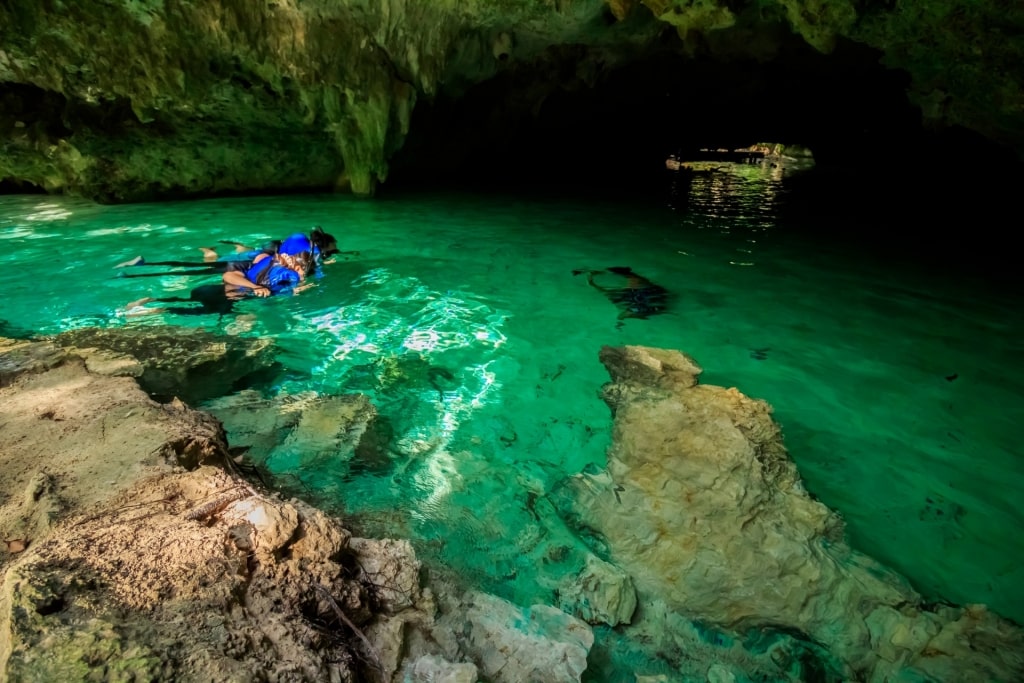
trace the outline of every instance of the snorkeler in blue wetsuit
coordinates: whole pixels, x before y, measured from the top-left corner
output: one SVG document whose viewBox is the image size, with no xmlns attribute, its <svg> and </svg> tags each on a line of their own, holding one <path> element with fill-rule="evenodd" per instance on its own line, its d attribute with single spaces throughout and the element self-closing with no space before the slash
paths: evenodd
<svg viewBox="0 0 1024 683">
<path fill-rule="evenodd" d="M 224 242 L 236 246 L 240 251 L 234 254 L 218 257 L 212 250 L 204 249 L 205 253 L 213 256 L 217 260 L 191 261 L 147 261 L 140 256 L 115 267 L 120 268 L 139 266 L 166 266 L 180 268 L 189 268 L 189 270 L 168 271 L 152 273 L 119 273 L 119 277 L 126 278 L 151 277 L 160 277 L 168 275 L 203 275 L 223 273 L 238 269 L 237 263 L 252 263 L 263 255 L 275 256 L 284 242 L 275 239 L 260 250 L 233 242 Z M 308 239 L 312 246 L 313 267 L 318 269 L 331 255 L 356 252 L 339 252 L 336 237 L 323 231 L 320 226 L 315 226 L 311 232 Z"/>
<path fill-rule="evenodd" d="M 299 233 L 286 238 L 273 256 L 264 253 L 258 254 L 252 262 L 228 262 L 229 271 L 222 273 L 222 283 L 201 286 L 192 290 L 188 298 L 178 297 L 146 298 L 127 304 L 126 309 L 135 309 L 150 303 L 199 303 L 200 307 L 174 307 L 137 311 L 129 315 L 163 312 L 182 315 L 226 314 L 232 312 L 235 303 L 249 296 L 262 298 L 288 291 L 299 285 L 313 270 L 312 244 L 304 234 Z"/>
</svg>

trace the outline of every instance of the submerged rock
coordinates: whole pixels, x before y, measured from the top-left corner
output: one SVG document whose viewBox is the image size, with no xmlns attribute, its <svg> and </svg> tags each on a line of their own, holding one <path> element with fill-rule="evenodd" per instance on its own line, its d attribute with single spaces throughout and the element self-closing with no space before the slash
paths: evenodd
<svg viewBox="0 0 1024 683">
<path fill-rule="evenodd" d="M 900 576 L 845 545 L 840 518 L 806 493 L 766 403 L 748 398 L 736 390 L 697 384 L 700 367 L 684 353 L 639 347 L 605 348 L 600 355 L 612 378 L 602 394 L 614 413 L 614 435 L 605 472 L 574 476 L 558 496 L 567 517 L 586 529 L 605 555 L 629 573 L 641 594 L 661 600 L 684 616 L 738 634 L 753 630 L 774 631 L 822 645 L 824 651 L 805 650 L 804 676 L 817 667 L 825 676 L 871 680 L 907 680 L 931 676 L 943 680 L 1014 680 L 1024 676 L 1024 632 L 981 607 L 930 609 Z"/>
<path fill-rule="evenodd" d="M 208 402 L 203 406 L 222 422 L 236 447 L 246 448 L 246 458 L 271 474 L 294 474 L 301 479 L 304 473 L 329 472 L 342 477 L 352 466 L 371 467 L 386 462 L 386 450 L 391 436 L 387 425 L 380 420 L 375 406 L 363 394 L 346 394 L 338 396 L 323 396 L 310 392 L 266 399 L 254 391 L 245 391 Z"/>
</svg>

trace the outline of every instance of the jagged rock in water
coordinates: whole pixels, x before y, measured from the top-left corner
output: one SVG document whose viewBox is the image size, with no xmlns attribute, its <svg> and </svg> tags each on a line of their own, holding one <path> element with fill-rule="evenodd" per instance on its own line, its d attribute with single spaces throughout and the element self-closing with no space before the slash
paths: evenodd
<svg viewBox="0 0 1024 683">
<path fill-rule="evenodd" d="M 523 609 L 492 595 L 474 592 L 465 596 L 465 635 L 461 647 L 476 663 L 483 677 L 496 683 L 515 683 L 521 681 L 534 681 L 538 683 L 555 683 L 578 682 L 587 666 L 587 656 L 594 640 L 593 632 L 585 623 L 550 606 L 536 605 Z"/>
<path fill-rule="evenodd" d="M 476 666 L 470 663 L 453 664 L 442 658 L 432 655 L 426 655 L 416 660 L 411 669 L 410 683 L 476 683 L 478 679 Z"/>
<path fill-rule="evenodd" d="M 412 607 L 418 602 L 420 597 L 419 582 L 420 565 L 411 544 L 405 540 L 379 539 L 353 539 L 350 545 L 352 551 L 360 562 L 362 570 L 377 581 L 380 588 L 376 596 L 377 603 L 384 613 L 393 615 Z"/>
<path fill-rule="evenodd" d="M 620 569 L 592 555 L 587 555 L 584 566 L 576 575 L 566 580 L 559 590 L 559 606 L 565 611 L 593 624 L 603 623 L 613 627 L 622 624 L 629 624 L 637 605 L 635 589 L 629 576 Z"/>
<path fill-rule="evenodd" d="M 631 575 L 639 593 L 660 599 L 686 617 L 737 633 L 757 629 L 787 633 L 825 648 L 809 666 L 836 669 L 831 676 L 869 680 L 905 680 L 927 678 L 968 681 L 1015 680 L 1024 676 L 1024 632 L 980 606 L 929 608 L 900 576 L 845 545 L 840 518 L 805 492 L 768 405 L 731 389 L 697 384 L 700 366 L 680 352 L 629 346 L 603 349 L 600 355 L 612 378 L 602 395 L 614 412 L 614 434 L 606 471 L 573 477 L 558 495 L 567 517 L 599 541 L 600 551 Z"/>
<path fill-rule="evenodd" d="M 276 369 L 274 341 L 268 338 L 253 339 L 214 334 L 193 328 L 146 327 L 142 328 L 83 328 L 65 332 L 53 337 L 53 343 L 71 349 L 88 350 L 94 364 L 134 359 L 139 367 L 137 371 L 123 373 L 138 377 L 140 385 L 158 400 L 167 401 L 175 397 L 194 405 L 204 400 L 228 394 L 240 385 L 261 378 Z M 96 355 L 95 350 L 106 352 L 106 356 Z"/>
</svg>

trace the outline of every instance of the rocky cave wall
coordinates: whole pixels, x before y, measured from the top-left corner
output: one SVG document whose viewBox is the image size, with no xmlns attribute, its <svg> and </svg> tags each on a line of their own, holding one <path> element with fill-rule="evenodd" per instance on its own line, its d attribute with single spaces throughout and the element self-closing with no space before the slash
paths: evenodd
<svg viewBox="0 0 1024 683">
<path fill-rule="evenodd" d="M 513 167 L 527 173 L 538 149 L 569 163 L 610 139 L 619 165 L 682 143 L 748 141 L 766 135 L 803 142 L 826 154 L 929 124 L 964 127 L 1018 155 L 1024 153 L 1024 95 L 1021 70 L 1024 7 L 992 0 L 983 3 L 786 0 L 742 1 L 622 0 L 388 1 L 332 0 L 253 3 L 237 0 L 190 3 L 173 0 L 82 2 L 11 0 L 0 6 L 0 180 L 6 189 L 37 188 L 113 201 L 224 193 L 340 188 L 367 195 L 389 177 L 393 160 L 411 176 L 436 168 L 479 168 L 479 160 L 534 139 Z M 417 142 L 395 158 L 411 134 Z"/>
</svg>

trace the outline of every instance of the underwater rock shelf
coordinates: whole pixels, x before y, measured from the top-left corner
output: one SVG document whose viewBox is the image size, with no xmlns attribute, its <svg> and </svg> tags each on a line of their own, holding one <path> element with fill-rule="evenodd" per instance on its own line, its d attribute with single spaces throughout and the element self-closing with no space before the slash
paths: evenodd
<svg viewBox="0 0 1024 683">
<path fill-rule="evenodd" d="M 579 681 L 586 675 L 599 624 L 653 651 L 684 680 L 1022 680 L 1024 633 L 982 607 L 927 606 L 902 578 L 845 545 L 841 519 L 805 492 L 767 404 L 730 389 L 698 384 L 698 364 L 681 352 L 638 347 L 603 348 L 600 355 L 612 378 L 602 392 L 615 417 L 607 469 L 572 476 L 547 496 L 592 551 L 579 575 L 567 579 L 558 605 L 521 606 L 457 584 L 440 571 L 424 572 L 409 541 L 356 538 L 341 522 L 299 499 L 285 499 L 244 477 L 219 422 L 174 398 L 159 404 L 138 386 L 150 360 L 131 355 L 131 349 L 164 347 L 174 333 L 155 330 L 122 339 L 82 332 L 73 347 L 50 340 L 0 342 L 0 574 L 0 677 L 6 680 L 299 681 Z M 250 405 L 263 417 L 280 410 L 288 436 L 345 418 L 360 428 L 358 439 L 325 441 L 359 458 L 373 422 L 373 406 L 358 397 L 273 403 L 249 398 L 229 404 L 240 420 Z M 224 353 L 226 378 L 273 362 L 273 344 L 259 340 L 244 348 L 212 337 L 187 340 L 189 356 L 210 369 Z M 695 632 L 719 634 L 717 646 L 699 645 Z"/>
</svg>

